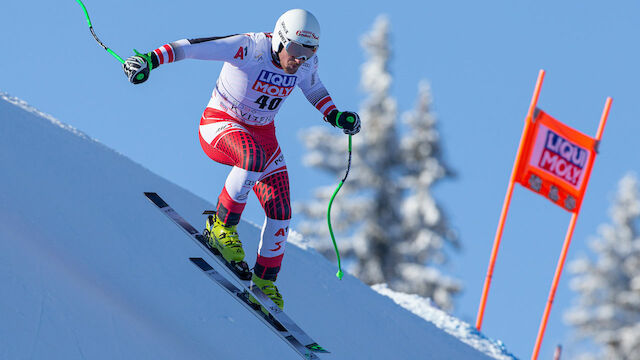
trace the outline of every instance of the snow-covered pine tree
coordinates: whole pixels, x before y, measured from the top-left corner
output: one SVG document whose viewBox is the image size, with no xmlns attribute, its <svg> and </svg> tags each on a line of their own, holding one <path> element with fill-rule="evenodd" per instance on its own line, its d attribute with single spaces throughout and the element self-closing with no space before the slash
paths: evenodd
<svg viewBox="0 0 640 360">
<path fill-rule="evenodd" d="M 389 95 L 392 78 L 389 69 L 391 54 L 389 35 L 390 24 L 388 19 L 382 16 L 377 19 L 371 31 L 362 38 L 361 44 L 370 57 L 362 67 L 361 86 L 369 95 L 360 111 L 360 115 L 364 120 L 364 129 L 361 135 L 361 141 L 358 145 L 356 162 L 358 166 L 353 172 L 358 174 L 360 190 L 365 191 L 370 198 L 372 205 L 367 211 L 362 227 L 353 237 L 353 252 L 357 261 L 351 271 L 359 278 L 368 284 L 387 283 L 398 276 L 396 265 L 400 260 L 395 246 L 402 237 L 402 220 L 400 208 L 402 192 L 397 180 L 402 168 L 402 163 L 398 161 L 400 150 L 396 131 L 397 107 L 396 101 Z"/>
<path fill-rule="evenodd" d="M 610 211 L 611 223 L 602 225 L 598 229 L 598 236 L 588 244 L 595 254 L 596 260 L 583 257 L 571 262 L 570 269 L 573 276 L 570 286 L 578 295 L 576 303 L 565 315 L 565 320 L 576 328 L 579 336 L 589 339 L 602 347 L 602 352 L 598 354 L 583 355 L 583 359 L 614 359 L 627 360 L 640 359 L 640 238 L 637 231 L 637 226 L 640 214 L 640 198 L 638 192 L 638 181 L 635 175 L 627 174 L 620 180 L 615 200 Z"/>
<path fill-rule="evenodd" d="M 404 174 L 401 184 L 407 195 L 402 205 L 403 230 L 405 234 L 399 243 L 397 251 L 401 254 L 402 262 L 396 265 L 400 274 L 392 285 L 396 290 L 409 293 L 430 294 L 435 302 L 446 308 L 453 302 L 451 297 L 462 289 L 458 281 L 444 275 L 434 267 L 426 267 L 421 264 L 444 264 L 449 260 L 443 249 L 447 242 L 457 250 L 460 246 L 457 236 L 451 229 L 445 215 L 431 193 L 432 187 L 438 182 L 454 176 L 453 172 L 446 166 L 442 152 L 436 118 L 431 109 L 432 101 L 431 90 L 428 82 L 422 81 L 419 85 L 418 97 L 415 109 L 404 115 L 403 121 L 408 129 L 407 135 L 402 138 L 401 145 Z"/>
<path fill-rule="evenodd" d="M 332 208 L 332 224 L 338 236 L 341 253 L 346 263 L 351 263 L 349 271 L 368 284 L 387 283 L 393 289 L 410 292 L 433 298 L 438 305 L 449 310 L 452 306 L 451 295 L 459 289 L 453 280 L 445 278 L 433 267 L 425 268 L 429 262 L 442 259 L 442 239 L 451 239 L 455 244 L 455 237 L 451 236 L 442 213 L 428 193 L 430 184 L 449 174 L 441 161 L 437 136 L 433 124 L 429 125 L 432 132 L 422 139 L 433 151 L 425 153 L 419 138 L 408 137 L 401 147 L 396 127 L 398 120 L 396 100 L 389 94 L 392 78 L 388 68 L 391 56 L 388 19 L 382 15 L 376 21 L 371 31 L 363 37 L 361 43 L 369 57 L 362 69 L 361 85 L 368 96 L 359 112 L 363 123 L 361 133 L 353 137 L 353 160 L 350 174 Z M 326 129 L 315 128 L 304 133 L 303 139 L 310 152 L 305 159 L 307 165 L 319 168 L 338 180 L 344 175 L 347 152 L 346 136 Z M 317 248 L 331 259 L 335 257 L 326 225 L 326 210 L 329 199 L 338 181 L 333 184 L 317 189 L 314 201 L 307 204 L 296 204 L 296 211 L 308 219 L 300 225 L 300 230 Z M 413 122 L 408 120 L 408 127 L 425 125 L 420 122 L 429 115 L 420 114 L 420 104 L 414 115 L 421 118 Z M 404 214 L 414 210 L 426 214 L 418 221 L 405 222 L 405 216 L 415 217 L 416 213 Z M 417 197 L 405 202 L 406 194 L 414 192 Z M 415 202 L 423 200 L 432 202 L 425 207 Z M 403 151 L 414 152 L 405 158 Z M 432 229 L 420 229 L 421 226 L 432 226 Z M 418 184 L 425 185 L 425 189 L 417 189 Z M 427 163 L 417 165 L 414 161 L 423 161 Z M 427 174 L 428 169 L 438 173 Z M 414 179 L 418 175 L 422 180 Z"/>
</svg>

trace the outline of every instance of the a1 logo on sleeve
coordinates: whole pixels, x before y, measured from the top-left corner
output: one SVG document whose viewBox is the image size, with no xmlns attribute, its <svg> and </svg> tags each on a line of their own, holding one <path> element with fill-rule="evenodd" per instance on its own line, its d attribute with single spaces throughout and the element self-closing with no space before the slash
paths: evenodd
<svg viewBox="0 0 640 360">
<path fill-rule="evenodd" d="M 248 51 L 247 48 L 248 47 L 240 47 L 237 51 L 234 57 L 234 59 L 238 59 L 239 58 L 242 60 L 244 60 L 244 56 L 246 56 Z"/>
</svg>

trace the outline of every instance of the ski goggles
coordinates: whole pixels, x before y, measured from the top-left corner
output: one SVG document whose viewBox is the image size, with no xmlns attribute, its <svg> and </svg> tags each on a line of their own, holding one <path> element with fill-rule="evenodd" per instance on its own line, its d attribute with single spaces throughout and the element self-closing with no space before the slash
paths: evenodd
<svg viewBox="0 0 640 360">
<path fill-rule="evenodd" d="M 312 57 L 317 50 L 318 46 L 305 45 L 294 42 L 290 40 L 287 43 L 285 47 L 287 53 L 297 59 L 305 61 Z"/>
</svg>

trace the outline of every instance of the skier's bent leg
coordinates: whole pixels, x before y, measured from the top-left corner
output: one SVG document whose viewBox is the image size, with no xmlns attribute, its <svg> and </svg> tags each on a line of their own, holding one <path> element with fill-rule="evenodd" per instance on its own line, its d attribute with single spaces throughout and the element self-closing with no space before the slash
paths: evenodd
<svg viewBox="0 0 640 360">
<path fill-rule="evenodd" d="M 258 172 L 250 171 L 234 166 L 226 179 L 225 184 L 219 197 L 216 212 L 219 219 L 225 224 L 229 226 L 238 224 L 246 203 L 249 193 L 255 185 L 262 173 Z"/>
<path fill-rule="evenodd" d="M 256 285 L 279 307 L 283 310 L 284 304 L 284 300 L 277 287 L 274 283 L 280 270 L 285 248 L 286 241 L 288 233 L 290 219 L 280 220 L 269 218 L 267 215 L 263 228 L 256 261 L 253 271 L 252 282 Z"/>
<path fill-rule="evenodd" d="M 208 240 L 210 245 L 218 250 L 227 262 L 243 262 L 245 254 L 237 231 L 237 227 L 249 193 L 262 173 L 250 171 L 234 166 L 228 176 L 219 199 L 215 219 L 211 216 L 207 222 L 207 228 L 210 235 Z M 243 266 L 243 276 L 249 276 L 249 271 L 246 262 Z"/>
<path fill-rule="evenodd" d="M 249 193 L 264 171 L 266 162 L 266 155 L 263 149 L 248 129 L 229 118 L 227 114 L 208 108 L 202 117 L 199 129 L 200 142 L 206 154 L 213 160 L 220 163 L 233 166 L 226 180 L 218 200 L 216 216 L 212 216 L 207 219 L 206 227 L 209 237 L 208 241 L 212 248 L 217 249 L 227 262 L 244 262 L 244 251 L 237 232 L 237 227 Z"/>
<path fill-rule="evenodd" d="M 290 219 L 282 220 L 278 220 L 267 217 L 263 226 L 254 272 L 260 278 L 266 280 L 275 281 L 280 270 L 288 234 Z"/>
<path fill-rule="evenodd" d="M 200 141 L 204 151 L 212 160 L 224 164 L 234 166 L 226 180 L 225 185 L 218 199 L 217 211 L 218 217 L 224 224 L 230 226 L 238 224 L 249 193 L 266 168 L 266 153 L 247 128 L 235 122 L 225 118 L 226 114 L 212 109 L 207 109 L 201 120 L 199 129 Z"/>
<path fill-rule="evenodd" d="M 284 165 L 279 171 L 271 174 L 257 183 L 254 190 L 262 206 L 265 211 L 266 217 L 262 230 L 254 272 L 259 278 L 272 281 L 276 280 L 281 264 L 285 249 L 285 245 L 288 237 L 291 214 L 288 174 Z"/>
</svg>

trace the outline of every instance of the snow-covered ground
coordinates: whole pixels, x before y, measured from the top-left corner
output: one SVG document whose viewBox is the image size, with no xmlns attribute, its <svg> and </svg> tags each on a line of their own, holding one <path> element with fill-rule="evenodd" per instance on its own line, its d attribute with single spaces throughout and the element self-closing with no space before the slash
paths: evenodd
<svg viewBox="0 0 640 360">
<path fill-rule="evenodd" d="M 296 359 L 297 355 L 252 315 L 207 278 L 187 260 L 190 256 L 207 256 L 143 196 L 144 191 L 157 191 L 195 226 L 203 225 L 202 210 L 212 208 L 212 204 L 165 180 L 80 132 L 31 107 L 22 101 L 0 93 L 0 285 L 0 359 Z M 332 353 L 320 356 L 324 359 L 513 359 L 501 343 L 486 338 L 471 326 L 433 307 L 427 299 L 393 292 L 382 285 L 370 288 L 348 274 L 340 281 L 335 278 L 335 267 L 313 250 L 304 245 L 304 240 L 294 234 L 289 244 L 278 283 L 285 300 L 285 309 L 307 332 Z M 256 225 L 242 222 L 240 229 L 250 265 L 255 259 L 255 251 L 260 230 Z M 222 185 L 226 174 L 220 174 L 220 179 L 211 179 Z"/>
</svg>

